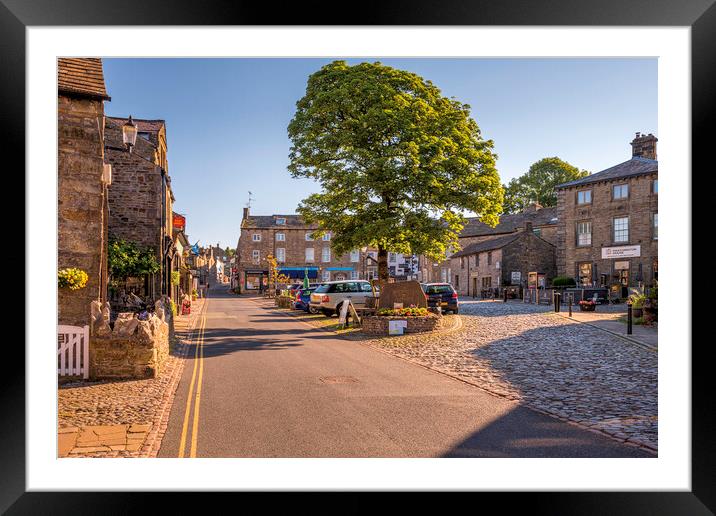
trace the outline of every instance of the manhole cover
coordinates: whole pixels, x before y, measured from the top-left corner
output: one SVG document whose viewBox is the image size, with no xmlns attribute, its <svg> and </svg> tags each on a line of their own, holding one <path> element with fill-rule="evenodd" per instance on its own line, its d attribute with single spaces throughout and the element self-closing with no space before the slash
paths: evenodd
<svg viewBox="0 0 716 516">
<path fill-rule="evenodd" d="M 329 384 L 338 384 L 355 383 L 359 381 L 351 376 L 327 376 L 319 378 L 322 383 Z"/>
</svg>

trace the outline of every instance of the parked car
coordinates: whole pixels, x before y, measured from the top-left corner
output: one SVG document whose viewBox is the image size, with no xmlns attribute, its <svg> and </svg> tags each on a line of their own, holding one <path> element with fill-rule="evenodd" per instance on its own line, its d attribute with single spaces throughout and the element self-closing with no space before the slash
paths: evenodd
<svg viewBox="0 0 716 516">
<path fill-rule="evenodd" d="M 310 298 L 309 307 L 319 311 L 329 317 L 340 312 L 343 302 L 349 299 L 354 306 L 360 307 L 364 306 L 366 297 L 373 296 L 370 282 L 363 280 L 345 280 L 328 282 L 319 287 L 311 294 Z"/>
<path fill-rule="evenodd" d="M 458 305 L 458 294 L 451 284 L 447 283 L 429 283 L 427 284 L 420 284 L 422 288 L 427 300 L 428 307 L 440 307 L 443 312 L 447 312 L 448 311 L 457 314 L 459 310 Z"/>
<path fill-rule="evenodd" d="M 295 294 L 294 309 L 301 310 L 314 314 L 318 313 L 318 309 L 310 307 L 310 295 L 321 285 L 314 285 L 307 288 L 301 288 L 296 290 Z"/>
</svg>

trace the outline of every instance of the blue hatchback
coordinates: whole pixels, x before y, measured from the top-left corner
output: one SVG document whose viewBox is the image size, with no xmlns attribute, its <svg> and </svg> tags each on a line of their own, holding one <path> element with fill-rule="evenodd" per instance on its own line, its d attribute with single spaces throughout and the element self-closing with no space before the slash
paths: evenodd
<svg viewBox="0 0 716 516">
<path fill-rule="evenodd" d="M 308 288 L 303 288 L 297 289 L 295 294 L 294 309 L 303 310 L 310 313 L 318 313 L 316 309 L 314 309 L 309 306 L 310 296 L 313 291 L 320 285 L 313 285 Z"/>
</svg>

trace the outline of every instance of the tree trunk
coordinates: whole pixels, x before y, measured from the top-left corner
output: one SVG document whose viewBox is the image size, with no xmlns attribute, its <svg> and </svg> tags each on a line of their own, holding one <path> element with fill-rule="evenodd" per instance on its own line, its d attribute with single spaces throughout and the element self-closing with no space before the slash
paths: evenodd
<svg viewBox="0 0 716 516">
<path fill-rule="evenodd" d="M 388 251 L 380 246 L 378 248 L 378 277 L 380 281 L 387 282 L 389 278 L 388 265 Z"/>
</svg>

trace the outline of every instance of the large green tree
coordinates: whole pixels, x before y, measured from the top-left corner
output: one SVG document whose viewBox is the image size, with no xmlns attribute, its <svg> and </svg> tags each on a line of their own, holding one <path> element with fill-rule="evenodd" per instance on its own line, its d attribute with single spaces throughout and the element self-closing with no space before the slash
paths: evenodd
<svg viewBox="0 0 716 516">
<path fill-rule="evenodd" d="M 315 178 L 322 187 L 322 192 L 310 195 L 299 204 L 298 211 L 306 221 L 320 226 L 316 236 L 331 230 L 333 251 L 340 253 L 367 246 L 378 248 L 378 278 L 388 279 L 387 251 L 413 254 L 424 254 L 436 260 L 443 258 L 448 247 L 459 248 L 457 237 L 465 222 L 463 211 L 475 212 L 486 224 L 495 225 L 502 208 L 503 192 L 495 165 L 492 141 L 483 139 L 478 125 L 470 116 L 470 106 L 443 96 L 435 85 L 415 74 L 376 63 L 362 63 L 352 66 L 343 61 L 333 61 L 309 77 L 305 96 L 297 102 L 296 114 L 287 129 L 292 142 L 289 170 L 294 178 Z"/>
<path fill-rule="evenodd" d="M 554 189 L 556 185 L 578 179 L 589 175 L 588 171 L 579 169 L 557 157 L 542 158 L 532 165 L 526 173 L 518 178 L 513 179 L 505 187 L 504 209 L 505 213 L 516 213 L 521 211 L 530 204 L 536 202 L 545 207 L 556 206 L 557 197 Z"/>
</svg>

